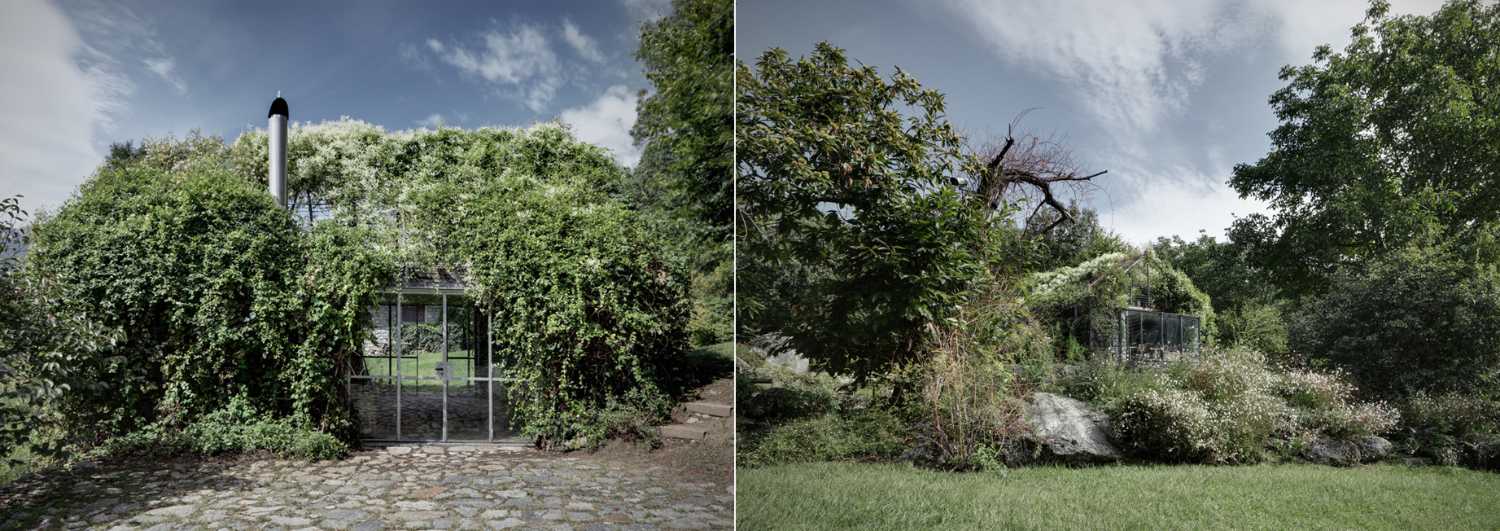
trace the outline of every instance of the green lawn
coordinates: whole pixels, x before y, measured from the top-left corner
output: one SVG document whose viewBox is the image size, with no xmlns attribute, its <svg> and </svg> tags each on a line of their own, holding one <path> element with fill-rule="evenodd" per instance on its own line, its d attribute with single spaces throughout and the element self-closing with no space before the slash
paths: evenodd
<svg viewBox="0 0 1500 531">
<path fill-rule="evenodd" d="M 435 369 L 438 363 L 443 362 L 443 353 L 420 351 L 414 359 L 409 352 L 399 360 L 401 375 L 406 376 L 418 376 L 431 377 L 436 376 Z M 469 355 L 467 350 L 453 350 L 447 355 L 451 358 L 450 363 L 452 375 L 457 378 L 470 378 L 472 360 L 466 359 Z M 366 361 L 371 376 L 395 376 L 397 359 L 370 358 Z M 484 366 L 479 368 L 475 377 L 486 377 Z"/>
<path fill-rule="evenodd" d="M 888 464 L 822 463 L 738 470 L 737 511 L 739 530 L 803 528 L 912 529 L 942 528 L 1239 529 L 1500 529 L 1500 474 L 1450 468 L 1377 465 L 1346 469 L 1309 465 L 1271 465 L 1232 467 L 1184 466 L 1122 466 L 1075 469 L 1048 467 L 1018 469 L 1002 473 L 949 473 Z"/>
</svg>

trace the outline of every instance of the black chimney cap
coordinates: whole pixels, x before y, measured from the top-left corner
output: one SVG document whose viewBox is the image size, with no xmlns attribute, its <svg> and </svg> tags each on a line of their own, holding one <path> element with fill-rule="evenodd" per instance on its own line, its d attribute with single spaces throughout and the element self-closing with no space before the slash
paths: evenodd
<svg viewBox="0 0 1500 531">
<path fill-rule="evenodd" d="M 287 102 L 282 98 L 278 96 L 272 103 L 267 116 L 268 118 L 278 114 L 289 118 L 289 111 Z"/>
</svg>

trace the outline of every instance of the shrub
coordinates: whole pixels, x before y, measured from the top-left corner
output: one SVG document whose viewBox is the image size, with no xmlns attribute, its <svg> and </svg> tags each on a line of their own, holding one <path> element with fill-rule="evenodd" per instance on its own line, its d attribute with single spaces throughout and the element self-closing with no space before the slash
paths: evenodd
<svg viewBox="0 0 1500 531">
<path fill-rule="evenodd" d="M 907 447 L 905 426 L 894 414 L 878 408 L 868 408 L 801 419 L 777 426 L 752 440 L 739 454 L 741 464 L 747 466 L 766 466 L 778 464 L 819 461 L 852 460 L 885 460 L 898 458 Z"/>
<path fill-rule="evenodd" d="M 1105 406 L 1111 414 L 1116 437 L 1132 453 L 1144 457 L 1172 462 L 1251 463 L 1265 459 L 1268 447 L 1290 457 L 1320 437 L 1346 440 L 1388 432 L 1394 427 L 1398 417 L 1395 411 L 1383 403 L 1353 403 L 1354 388 L 1340 379 L 1340 375 L 1298 371 L 1282 374 L 1267 366 L 1263 355 L 1252 351 L 1234 350 L 1208 355 L 1200 364 L 1184 368 L 1177 374 L 1159 373 L 1155 382 L 1142 385 Z"/>
<path fill-rule="evenodd" d="M 1500 469 L 1500 401 L 1484 397 L 1452 393 L 1440 395 L 1418 393 L 1403 403 L 1401 418 L 1402 445 L 1408 452 L 1428 456 L 1445 465 L 1461 465 L 1489 469 Z"/>
<path fill-rule="evenodd" d="M 1275 391 L 1294 407 L 1306 409 L 1323 409 L 1332 407 L 1352 399 L 1354 387 L 1345 382 L 1340 372 L 1323 373 L 1303 370 L 1292 370 L 1280 376 L 1275 385 Z"/>
<path fill-rule="evenodd" d="M 596 413 L 595 422 L 580 429 L 581 435 L 572 446 L 579 448 L 597 448 L 608 440 L 615 439 L 642 443 L 651 448 L 661 447 L 660 435 L 656 426 L 669 418 L 671 406 L 670 400 L 658 393 L 634 391 L 621 398 L 610 398 L 606 405 Z"/>
<path fill-rule="evenodd" d="M 1189 462 L 1212 461 L 1215 456 L 1212 437 L 1215 428 L 1214 416 L 1206 402 L 1194 393 L 1178 389 L 1163 388 L 1146 390 L 1132 394 L 1113 404 L 1109 411 L 1114 438 L 1131 454 L 1168 462 Z"/>
<path fill-rule="evenodd" d="M 1178 375 L 1185 373 L 1187 366 L 1185 361 L 1175 361 L 1160 370 L 1130 368 L 1106 358 L 1093 358 L 1079 364 L 1062 367 L 1056 385 L 1063 394 L 1105 408 L 1124 398 L 1149 389 L 1159 388 L 1164 380 L 1159 374 Z"/>
<path fill-rule="evenodd" d="M 276 418 L 257 411 L 244 396 L 234 396 L 224 408 L 206 414 L 183 429 L 175 429 L 162 422 L 154 423 L 125 435 L 109 439 L 91 451 L 89 455 L 103 458 L 139 455 L 158 457 L 185 454 L 210 456 L 231 453 L 267 452 L 277 456 L 310 460 L 335 459 L 348 453 L 347 445 L 330 434 L 298 426 L 286 418 Z"/>
<path fill-rule="evenodd" d="M 167 172 L 143 164 L 122 163 L 102 169 L 56 216 L 41 220 L 34 228 L 34 244 L 28 256 L 27 272 L 39 282 L 56 286 L 70 313 L 83 315 L 102 326 L 123 331 L 123 339 L 102 354 L 74 360 L 84 379 L 102 384 L 72 389 L 63 405 L 71 433 L 82 442 L 124 433 L 160 419 L 183 424 L 225 404 L 225 390 L 254 397 L 260 407 L 273 411 L 289 397 L 286 369 L 294 362 L 297 315 L 296 281 L 304 266 L 300 236 L 292 220 L 264 191 L 216 169 Z M 311 375 L 332 381 L 335 374 Z"/>
<path fill-rule="evenodd" d="M 512 420 L 522 432 L 546 446 L 559 445 L 585 433 L 596 421 L 596 413 L 614 400 L 637 400 L 661 392 L 656 380 L 683 356 L 690 305 L 687 295 L 687 279 L 679 259 L 662 254 L 655 238 L 631 211 L 589 189 L 558 183 L 548 184 L 522 175 L 497 179 L 489 189 L 468 203 L 458 229 L 465 235 L 452 258 L 469 260 L 470 292 L 494 315 L 496 354 L 503 375 L 524 383 L 511 388 Z"/>
<path fill-rule="evenodd" d="M 1027 432 L 1023 418 L 1023 396 L 1042 385 L 1052 372 L 1051 340 L 1011 293 L 1000 287 L 993 287 L 975 295 L 955 312 L 955 316 L 934 329 L 932 344 L 934 351 L 933 359 L 921 367 L 922 394 L 915 408 L 921 421 L 919 459 L 940 467 L 960 469 L 992 468 L 1018 448 Z"/>
<path fill-rule="evenodd" d="M 1231 402 L 1242 397 L 1253 395 L 1262 395 L 1270 392 L 1276 380 L 1275 375 L 1266 368 L 1264 356 L 1258 352 L 1243 350 L 1220 351 L 1215 355 L 1207 356 L 1198 364 L 1193 366 L 1185 372 L 1183 379 L 1184 387 L 1198 393 L 1211 402 Z"/>
<path fill-rule="evenodd" d="M 74 344 L 58 352 L 55 362 L 74 384 L 52 406 L 66 442 L 84 447 L 152 425 L 178 431 L 226 405 L 228 396 L 245 396 L 255 409 L 301 428 L 347 436 L 350 425 L 340 383 L 345 360 L 359 351 L 369 325 L 367 313 L 376 289 L 387 284 L 394 270 L 391 258 L 370 243 L 373 236 L 368 230 L 324 223 L 305 231 L 264 192 L 263 186 L 226 169 L 225 147 L 220 140 L 195 136 L 181 142 L 169 140 L 149 142 L 140 149 L 120 149 L 56 215 L 38 221 L 24 270 L 33 302 L 46 306 L 48 315 L 68 316 L 116 338 L 94 349 Z"/>
<path fill-rule="evenodd" d="M 1282 356 L 1288 353 L 1288 336 L 1287 325 L 1281 309 L 1272 303 L 1249 302 L 1222 312 L 1218 318 L 1219 344 L 1234 347 L 1266 353 L 1273 356 Z"/>
</svg>

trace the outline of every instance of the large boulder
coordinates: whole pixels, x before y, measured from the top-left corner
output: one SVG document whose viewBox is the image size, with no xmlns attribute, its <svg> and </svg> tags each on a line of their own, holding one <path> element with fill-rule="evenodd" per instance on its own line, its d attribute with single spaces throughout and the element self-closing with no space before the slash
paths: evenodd
<svg viewBox="0 0 1500 531">
<path fill-rule="evenodd" d="M 1376 436 L 1367 436 L 1349 440 L 1326 438 L 1317 439 L 1304 450 L 1303 457 L 1314 463 L 1336 466 L 1350 466 L 1380 460 L 1391 454 L 1393 446 L 1387 439 Z"/>
<path fill-rule="evenodd" d="M 1077 464 L 1113 462 L 1120 459 L 1121 453 L 1108 439 L 1108 417 L 1078 400 L 1050 393 L 1035 393 L 1028 398 L 1024 413 L 1024 417 L 1041 457 L 1046 460 Z"/>
</svg>

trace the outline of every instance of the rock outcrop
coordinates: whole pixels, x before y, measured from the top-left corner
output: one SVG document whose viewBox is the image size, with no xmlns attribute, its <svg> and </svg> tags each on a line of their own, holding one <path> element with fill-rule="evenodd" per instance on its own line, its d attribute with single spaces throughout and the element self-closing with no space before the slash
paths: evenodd
<svg viewBox="0 0 1500 531">
<path fill-rule="evenodd" d="M 1076 464 L 1113 462 L 1121 458 L 1120 452 L 1108 439 L 1108 417 L 1090 408 L 1087 404 L 1075 399 L 1050 393 L 1034 393 L 1027 401 L 1024 416 L 1034 440 L 1038 444 L 1041 459 Z"/>
<path fill-rule="evenodd" d="M 1336 466 L 1348 466 L 1377 461 L 1391 454 L 1393 446 L 1388 440 L 1377 436 L 1367 436 L 1348 440 L 1325 438 L 1313 442 L 1303 453 L 1303 457 L 1314 463 Z"/>
</svg>

